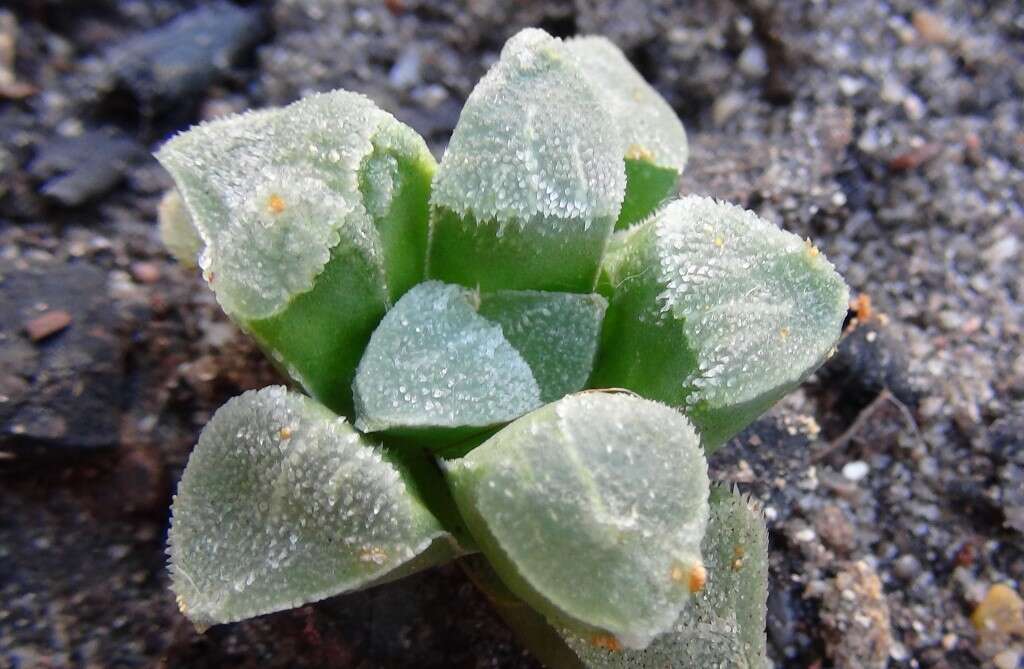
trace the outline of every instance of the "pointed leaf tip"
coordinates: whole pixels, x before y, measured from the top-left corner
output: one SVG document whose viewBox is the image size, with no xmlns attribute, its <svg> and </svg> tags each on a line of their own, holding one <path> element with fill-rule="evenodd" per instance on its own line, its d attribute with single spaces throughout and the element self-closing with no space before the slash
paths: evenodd
<svg viewBox="0 0 1024 669">
<path fill-rule="evenodd" d="M 536 29 L 523 30 L 507 42 L 497 63 L 489 70 L 468 98 L 436 176 L 431 202 L 433 213 L 428 271 L 431 277 L 488 291 L 502 288 L 582 292 L 592 291 L 601 254 L 621 206 L 625 184 L 624 168 L 612 121 L 562 41 Z"/>
</svg>

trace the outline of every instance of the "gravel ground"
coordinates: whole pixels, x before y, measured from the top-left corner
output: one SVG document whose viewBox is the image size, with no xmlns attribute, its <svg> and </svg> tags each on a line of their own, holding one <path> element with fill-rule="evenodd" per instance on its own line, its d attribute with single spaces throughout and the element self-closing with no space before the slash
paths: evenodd
<svg viewBox="0 0 1024 669">
<path fill-rule="evenodd" d="M 778 667 L 1022 667 L 1024 555 L 1024 278 L 1024 9 L 1014 1 L 982 3 L 704 1 L 683 8 L 665 1 L 499 2 L 285 0 L 241 6 L 171 0 L 76 3 L 57 0 L 12 0 L 0 20 L 0 667 L 537 667 L 453 565 L 372 591 L 196 634 L 175 610 L 164 568 L 163 546 L 170 495 L 200 427 L 227 397 L 277 380 L 273 370 L 221 314 L 194 272 L 175 265 L 157 243 L 154 209 L 169 180 L 149 154 L 171 133 L 203 118 L 292 100 L 312 91 L 343 87 L 365 93 L 419 131 L 440 155 L 466 96 L 508 36 L 525 25 L 540 26 L 555 34 L 602 33 L 614 39 L 677 110 L 691 135 L 692 155 L 681 189 L 730 199 L 818 243 L 860 296 L 838 354 L 815 377 L 713 459 L 712 470 L 764 502 L 772 549 L 769 648 Z"/>
</svg>

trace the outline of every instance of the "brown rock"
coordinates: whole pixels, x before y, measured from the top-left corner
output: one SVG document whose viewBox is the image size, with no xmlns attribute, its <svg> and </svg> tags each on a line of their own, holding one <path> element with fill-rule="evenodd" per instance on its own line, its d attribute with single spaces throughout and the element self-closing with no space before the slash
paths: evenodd
<svg viewBox="0 0 1024 669">
<path fill-rule="evenodd" d="M 32 341 L 37 342 L 47 338 L 63 330 L 69 326 L 72 321 L 71 314 L 63 310 L 52 310 L 46 312 L 39 316 L 28 321 L 25 325 L 26 332 Z"/>
<path fill-rule="evenodd" d="M 832 583 L 832 587 L 823 598 L 821 615 L 827 651 L 837 669 L 883 669 L 887 666 L 893 641 L 891 632 L 889 607 L 879 576 L 866 562 L 859 561 L 844 564 Z"/>
<path fill-rule="evenodd" d="M 999 583 L 991 586 L 983 599 L 972 614 L 971 621 L 978 632 L 980 644 L 983 650 L 996 650 L 1009 648 L 1015 641 L 1024 641 L 1024 601 L 1016 591 L 1008 585 Z"/>
<path fill-rule="evenodd" d="M 855 531 L 846 514 L 840 507 L 831 504 L 824 507 L 815 519 L 815 527 L 818 534 L 827 546 L 838 553 L 846 555 L 853 551 L 856 546 L 856 540 Z"/>
<path fill-rule="evenodd" d="M 913 26 L 923 40 L 929 43 L 936 44 L 948 44 L 954 41 L 954 37 L 946 20 L 938 14 L 924 10 L 915 10 L 912 17 Z"/>
<path fill-rule="evenodd" d="M 941 146 L 935 143 L 927 143 L 897 155 L 889 161 L 889 166 L 890 170 L 898 172 L 912 171 L 926 163 L 937 157 L 941 151 Z"/>
</svg>

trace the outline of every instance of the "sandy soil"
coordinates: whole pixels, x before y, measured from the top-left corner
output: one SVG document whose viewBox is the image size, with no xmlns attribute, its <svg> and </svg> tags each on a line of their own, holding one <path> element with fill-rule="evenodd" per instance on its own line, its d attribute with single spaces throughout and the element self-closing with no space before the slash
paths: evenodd
<svg viewBox="0 0 1024 669">
<path fill-rule="evenodd" d="M 1024 577 L 1024 281 L 1020 272 L 1024 232 L 1024 12 L 1019 3 L 832 3 L 696 2 L 589 0 L 570 2 L 285 0 L 240 8 L 178 0 L 77 2 L 13 0 L 0 18 L 0 667 L 537 667 L 455 567 L 446 567 L 388 586 L 196 635 L 175 609 L 164 567 L 163 545 L 171 493 L 201 426 L 228 396 L 278 380 L 273 370 L 221 314 L 196 273 L 173 264 L 157 242 L 154 207 L 170 181 L 149 155 L 173 131 L 228 112 L 286 102 L 311 91 L 342 87 L 363 92 L 421 132 L 440 155 L 469 90 L 511 33 L 530 24 L 560 35 L 601 32 L 616 41 L 678 111 L 691 135 L 692 157 L 680 189 L 730 199 L 817 243 L 862 298 L 837 356 L 807 384 L 713 458 L 714 474 L 757 496 L 766 507 L 772 551 L 769 645 L 776 667 L 1023 667 L 1020 611 L 1006 637 L 979 632 L 969 618 L 996 583 L 1019 591 Z M 199 33 L 210 48 L 181 50 L 182 35 Z"/>
</svg>

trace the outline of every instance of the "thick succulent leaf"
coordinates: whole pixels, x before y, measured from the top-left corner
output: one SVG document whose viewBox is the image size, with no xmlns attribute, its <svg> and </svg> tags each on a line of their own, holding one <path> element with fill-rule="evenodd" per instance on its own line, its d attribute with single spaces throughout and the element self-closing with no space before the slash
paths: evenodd
<svg viewBox="0 0 1024 669">
<path fill-rule="evenodd" d="M 357 365 L 375 327 L 384 314 L 388 298 L 377 267 L 373 266 L 360 247 L 344 238 L 332 250 L 332 257 L 320 275 L 313 290 L 296 296 L 284 312 L 268 318 L 248 321 L 245 326 L 283 371 L 309 391 L 314 397 L 339 414 L 352 416 L 352 383 Z"/>
<path fill-rule="evenodd" d="M 203 124 L 171 139 L 157 155 L 175 179 L 204 245 L 199 263 L 225 311 L 255 336 L 306 389 L 338 412 L 351 411 L 350 383 L 363 346 L 390 302 L 422 278 L 427 235 L 429 184 L 436 164 L 420 137 L 361 95 L 341 91 L 309 97 L 285 108 L 254 112 Z"/>
<path fill-rule="evenodd" d="M 481 554 L 460 558 L 459 563 L 526 647 L 551 669 L 692 669 L 696 667 L 727 667 L 731 669 L 762 669 L 766 667 L 767 534 L 762 516 L 744 496 L 717 485 L 710 493 L 710 517 L 702 545 L 707 580 L 691 607 L 683 612 L 671 630 L 657 637 L 643 650 L 618 648 L 614 640 L 599 634 L 582 636 L 566 628 L 553 626 L 507 588 Z"/>
<path fill-rule="evenodd" d="M 172 583 L 181 610 L 199 627 L 238 620 L 298 605 L 364 587 L 453 556 L 455 544 L 406 484 L 400 470 L 347 423 L 311 399 L 278 387 L 245 393 L 224 405 L 205 427 L 180 482 L 173 505 L 169 543 Z"/>
<path fill-rule="evenodd" d="M 158 206 L 158 226 L 161 240 L 168 252 L 182 265 L 188 267 L 196 267 L 197 259 L 203 247 L 203 243 L 191 219 L 190 215 L 180 194 L 176 189 L 172 188 L 166 192 Z"/>
<path fill-rule="evenodd" d="M 614 651 L 595 643 L 593 637 L 588 639 L 562 629 L 564 639 L 589 669 L 691 669 L 697 667 L 728 667 L 732 669 L 762 669 L 766 667 L 767 534 L 762 516 L 743 495 L 719 487 L 712 491 L 710 519 L 702 546 L 707 572 L 707 582 L 690 608 L 681 615 L 671 631 L 656 638 L 649 647 L 641 651 L 625 649 Z"/>
<path fill-rule="evenodd" d="M 518 419 L 464 457 L 445 463 L 453 495 L 477 543 L 508 587 L 544 615 L 574 629 L 610 633 L 626 646 L 642 647 L 671 626 L 690 598 L 695 578 L 702 573 L 700 545 L 708 515 L 706 463 L 695 433 L 685 417 L 668 407 L 630 395 L 586 392 L 569 396 Z"/>
<path fill-rule="evenodd" d="M 620 156 L 643 154 L 655 165 L 672 168 L 679 173 L 683 171 L 689 155 L 687 137 L 681 122 L 670 106 L 654 88 L 649 85 L 616 45 L 606 38 L 599 36 L 585 36 L 568 39 L 565 44 L 567 49 L 581 64 L 582 73 L 600 97 L 601 101 L 618 125 Z"/>
<path fill-rule="evenodd" d="M 626 160 L 626 194 L 616 227 L 622 229 L 644 218 L 675 191 L 689 154 L 687 137 L 683 126 L 674 111 L 655 89 L 646 82 L 617 46 L 603 36 L 586 36 L 568 40 L 565 47 L 581 62 L 581 70 L 618 126 L 620 153 Z"/>
<path fill-rule="evenodd" d="M 477 430 L 507 422 L 540 405 L 540 390 L 528 364 L 503 335 L 501 327 L 477 314 L 478 296 L 468 289 L 438 282 L 427 282 L 414 287 L 389 311 L 373 334 L 358 368 L 354 384 L 357 426 L 360 430 L 374 432 L 387 430 L 401 434 L 417 430 L 468 428 Z M 440 442 L 449 441 L 442 431 L 435 435 Z"/>
<path fill-rule="evenodd" d="M 616 224 L 616 230 L 624 230 L 650 215 L 671 196 L 676 193 L 680 174 L 674 168 L 658 166 L 645 158 L 626 158 L 625 165 L 627 188 L 621 211 Z"/>
<path fill-rule="evenodd" d="M 667 204 L 648 221 L 627 231 L 605 263 L 603 285 L 613 291 L 603 330 L 601 349 L 591 386 L 625 387 L 642 395 L 681 408 L 700 430 L 705 448 L 711 452 L 795 386 L 822 363 L 837 341 L 847 308 L 848 288 L 829 262 L 813 245 L 764 221 L 751 212 L 707 198 L 692 196 Z"/>
<path fill-rule="evenodd" d="M 592 292 L 603 249 L 618 215 L 625 187 L 624 165 L 613 122 L 564 43 L 540 30 L 528 28 L 507 41 L 500 58 L 479 83 L 467 101 L 435 179 L 432 197 L 432 228 L 427 272 L 431 277 L 487 291 L 502 289 L 534 289 L 573 292 Z"/>
<path fill-rule="evenodd" d="M 591 374 L 599 340 L 601 324 L 608 302 L 599 295 L 590 295 L 533 291 L 501 291 L 481 294 L 478 314 L 500 325 L 504 336 L 528 363 L 540 389 L 540 400 L 550 402 L 583 388 Z"/>
<path fill-rule="evenodd" d="M 395 302 L 407 291 L 424 278 L 429 228 L 429 203 L 431 184 L 437 165 L 421 137 L 405 125 L 392 121 L 382 124 L 371 140 L 373 147 L 372 153 L 364 158 L 359 173 L 359 183 L 366 207 L 372 217 L 384 251 L 383 262 L 390 301 Z"/>
</svg>

